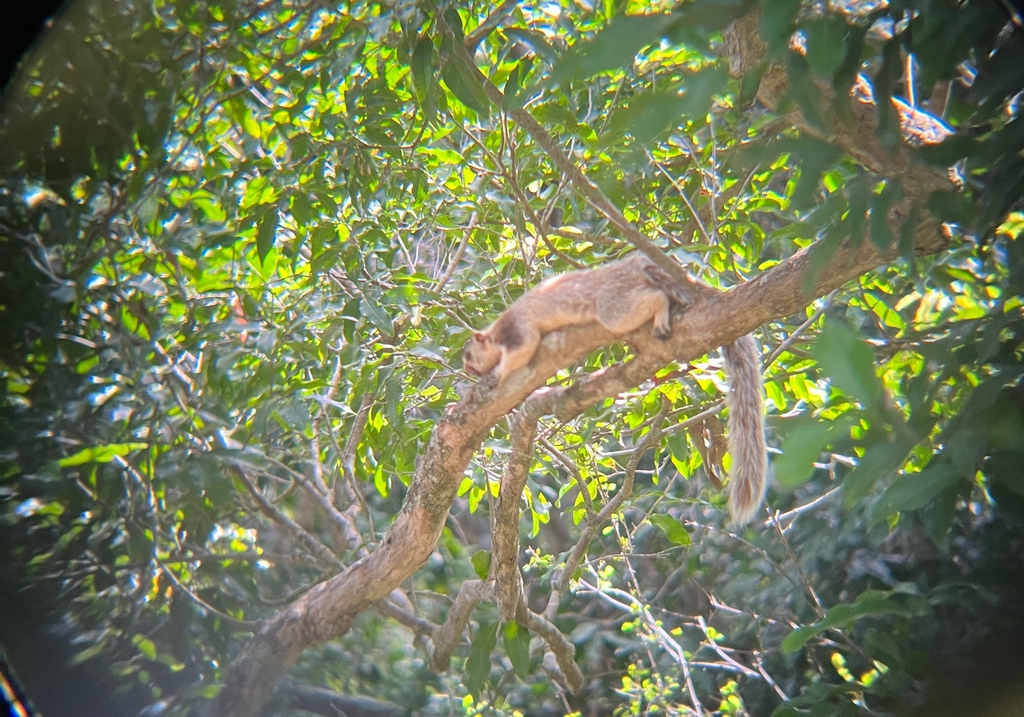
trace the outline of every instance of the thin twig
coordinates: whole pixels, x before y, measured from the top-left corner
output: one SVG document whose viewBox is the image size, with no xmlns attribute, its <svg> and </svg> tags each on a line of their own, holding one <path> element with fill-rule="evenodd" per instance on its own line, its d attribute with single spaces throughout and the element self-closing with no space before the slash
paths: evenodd
<svg viewBox="0 0 1024 717">
<path fill-rule="evenodd" d="M 587 177 L 558 145 L 549 133 L 525 108 L 506 105 L 504 96 L 498 88 L 480 72 L 466 48 L 456 41 L 452 46 L 452 52 L 460 54 L 463 61 L 473 74 L 475 79 L 483 88 L 490 102 L 497 107 L 502 107 L 542 148 L 561 173 L 568 177 L 586 201 L 616 226 L 626 239 L 650 258 L 660 268 L 673 278 L 680 287 L 690 287 L 694 281 L 677 262 L 663 253 L 660 249 L 626 219 L 622 213 L 605 195 L 602 190 Z M 440 14 L 437 18 L 439 28 L 448 35 L 455 36 Z"/>
<path fill-rule="evenodd" d="M 161 562 L 158 562 L 160 569 L 180 594 L 185 596 L 203 610 L 215 615 L 225 622 L 249 631 L 255 631 L 260 624 L 255 621 L 241 620 L 219 610 L 208 603 L 182 583 L 173 572 L 173 571 Z"/>
</svg>

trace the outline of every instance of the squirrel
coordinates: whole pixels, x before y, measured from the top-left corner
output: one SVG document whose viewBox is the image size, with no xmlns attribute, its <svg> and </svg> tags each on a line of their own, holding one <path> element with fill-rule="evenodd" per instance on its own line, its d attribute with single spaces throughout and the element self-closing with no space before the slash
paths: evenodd
<svg viewBox="0 0 1024 717">
<path fill-rule="evenodd" d="M 574 271 L 554 276 L 533 287 L 506 309 L 489 328 L 473 333 L 464 350 L 463 363 L 466 371 L 476 376 L 491 375 L 496 384 L 500 384 L 512 373 L 530 363 L 538 348 L 543 335 L 570 326 L 597 323 L 616 336 L 624 336 L 653 320 L 653 336 L 666 341 L 671 335 L 671 303 L 685 307 L 691 303 L 683 290 L 649 258 L 638 252 L 598 268 Z M 730 511 L 736 524 L 743 525 L 750 520 L 762 502 L 766 487 L 767 457 L 764 433 L 763 387 L 759 364 L 759 353 L 753 335 L 747 335 L 722 348 L 731 385 L 727 399 L 729 448 L 733 459 L 733 474 L 729 484 Z"/>
</svg>

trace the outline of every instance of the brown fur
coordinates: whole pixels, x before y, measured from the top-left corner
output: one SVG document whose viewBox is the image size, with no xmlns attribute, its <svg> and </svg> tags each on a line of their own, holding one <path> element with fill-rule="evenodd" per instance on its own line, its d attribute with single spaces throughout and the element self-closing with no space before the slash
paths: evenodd
<svg viewBox="0 0 1024 717">
<path fill-rule="evenodd" d="M 616 336 L 624 336 L 652 320 L 654 337 L 666 340 L 671 334 L 670 301 L 686 306 L 689 302 L 683 291 L 646 256 L 635 252 L 628 257 L 599 268 L 566 273 L 549 278 L 530 290 L 516 301 L 487 329 L 474 333 L 464 350 L 463 358 L 466 371 L 477 376 L 492 374 L 498 384 L 533 359 L 543 335 L 570 326 L 597 323 Z M 730 486 L 730 506 L 735 522 L 742 524 L 750 520 L 764 498 L 767 467 L 763 420 L 763 390 L 757 345 L 749 334 L 723 348 L 730 379 L 729 412 L 729 443 L 733 464 Z"/>
<path fill-rule="evenodd" d="M 670 335 L 669 296 L 655 285 L 643 268 L 652 262 L 640 253 L 595 269 L 565 273 L 552 277 L 531 289 L 510 306 L 491 327 L 474 334 L 465 348 L 464 365 L 468 372 L 480 376 L 493 372 L 499 384 L 512 372 L 527 365 L 532 359 L 543 335 L 569 326 L 598 323 L 616 336 L 624 336 L 654 319 L 656 337 L 664 339 Z"/>
</svg>

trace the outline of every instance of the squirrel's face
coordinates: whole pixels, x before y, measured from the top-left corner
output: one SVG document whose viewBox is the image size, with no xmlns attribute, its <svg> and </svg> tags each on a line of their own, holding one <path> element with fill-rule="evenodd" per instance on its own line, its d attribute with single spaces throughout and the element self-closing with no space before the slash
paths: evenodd
<svg viewBox="0 0 1024 717">
<path fill-rule="evenodd" d="M 483 376 L 493 369 L 500 362 L 501 354 L 499 349 L 490 338 L 478 332 L 471 337 L 464 350 L 463 355 L 464 369 L 472 375 Z"/>
</svg>

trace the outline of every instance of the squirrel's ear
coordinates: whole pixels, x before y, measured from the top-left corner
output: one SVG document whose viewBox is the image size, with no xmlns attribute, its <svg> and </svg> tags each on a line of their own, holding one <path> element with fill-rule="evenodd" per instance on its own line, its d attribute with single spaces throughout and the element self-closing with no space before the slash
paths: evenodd
<svg viewBox="0 0 1024 717">
<path fill-rule="evenodd" d="M 476 341 L 482 342 L 486 340 L 486 335 L 482 332 L 474 332 L 473 337 Z"/>
</svg>

